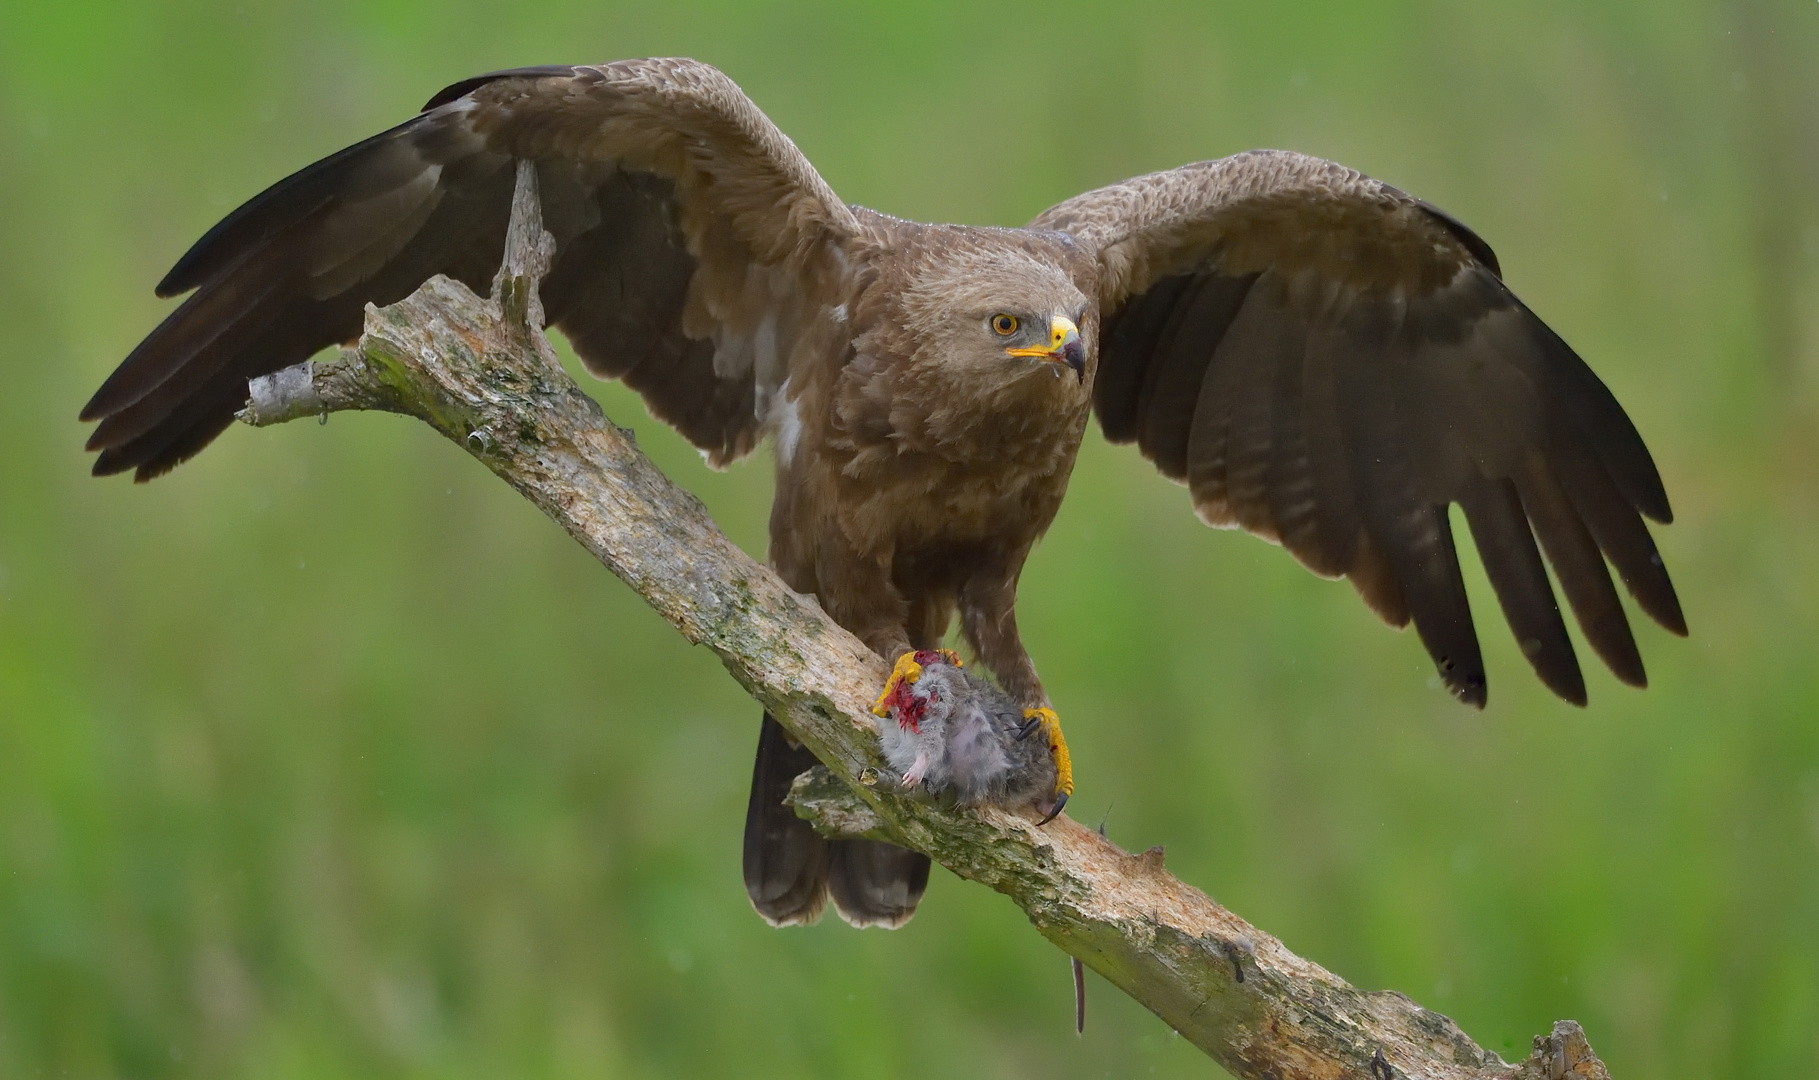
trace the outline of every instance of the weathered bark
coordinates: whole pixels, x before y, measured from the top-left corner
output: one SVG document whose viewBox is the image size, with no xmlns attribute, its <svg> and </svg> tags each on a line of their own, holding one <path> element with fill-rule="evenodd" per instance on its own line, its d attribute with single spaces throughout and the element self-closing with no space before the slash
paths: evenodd
<svg viewBox="0 0 1819 1080">
<path fill-rule="evenodd" d="M 825 764 L 797 780 L 793 800 L 799 812 L 829 834 L 879 837 L 926 852 L 958 875 L 986 884 L 1016 901 L 1044 936 L 1128 993 L 1239 1077 L 1285 1078 L 1607 1078 L 1577 1024 L 1562 1021 L 1516 1066 L 1475 1045 L 1452 1021 L 1395 992 L 1363 992 L 1308 961 L 1165 871 L 1160 847 L 1133 856 L 1064 816 L 1039 829 L 1032 814 L 948 807 L 895 794 L 872 784 L 881 763 L 868 705 L 888 673 L 883 661 L 725 538 L 696 499 L 665 478 L 562 370 L 541 330 L 535 288 L 549 249 L 537 215 L 533 170 L 521 166 L 509 254 L 492 291 L 504 304 L 481 300 L 460 284 L 438 277 L 396 306 L 368 310 L 362 342 L 335 361 L 305 365 L 254 381 L 242 420 L 259 426 L 346 409 L 375 409 L 414 415 L 466 449 L 555 520 L 693 642 L 712 648 L 740 684 Z"/>
</svg>

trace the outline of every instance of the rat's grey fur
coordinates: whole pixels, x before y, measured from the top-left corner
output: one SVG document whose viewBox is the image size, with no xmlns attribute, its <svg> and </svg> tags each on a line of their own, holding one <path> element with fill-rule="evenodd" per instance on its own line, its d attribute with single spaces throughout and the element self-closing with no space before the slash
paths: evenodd
<svg viewBox="0 0 1819 1080">
<path fill-rule="evenodd" d="M 1027 805 L 1052 796 L 1056 773 L 1047 741 L 1039 732 L 1019 740 L 1018 733 L 1026 722 L 1021 708 L 997 686 L 957 665 L 939 662 L 926 664 L 909 692 L 927 708 L 914 732 L 902 724 L 896 715 L 879 721 L 882 749 L 887 760 L 909 789 L 920 785 L 936 795 L 950 791 L 961 804 Z"/>
</svg>

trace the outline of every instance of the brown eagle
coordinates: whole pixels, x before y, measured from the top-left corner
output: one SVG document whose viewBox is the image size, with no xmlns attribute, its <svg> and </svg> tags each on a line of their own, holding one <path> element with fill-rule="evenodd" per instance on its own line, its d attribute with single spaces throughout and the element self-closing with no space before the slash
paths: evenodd
<svg viewBox="0 0 1819 1080">
<path fill-rule="evenodd" d="M 159 475 L 201 450 L 230 423 L 254 378 L 359 335 L 364 305 L 396 302 L 439 273 L 484 292 L 500 263 L 517 161 L 534 161 L 556 258 L 541 290 L 548 317 L 596 376 L 622 379 L 719 467 L 772 440 L 777 468 L 769 560 L 783 578 L 897 667 L 893 688 L 919 674 L 911 652 L 938 648 L 957 613 L 965 640 L 1056 751 L 1055 812 L 1072 789 L 1065 744 L 1014 617 L 1019 570 L 1058 510 L 1090 412 L 1113 443 L 1134 442 L 1163 475 L 1186 485 L 1201 519 L 1276 541 L 1321 576 L 1346 576 L 1384 622 L 1414 626 L 1455 696 L 1481 707 L 1487 685 L 1447 514 L 1460 503 L 1505 616 L 1541 680 L 1562 698 L 1583 705 L 1586 687 L 1541 561 L 1545 552 L 1591 646 L 1622 681 L 1644 686 L 1645 672 L 1605 560 L 1651 618 L 1684 635 L 1681 607 L 1643 519 L 1672 519 L 1663 485 L 1641 437 L 1606 387 L 1505 285 L 1491 247 L 1443 211 L 1349 169 L 1297 153 L 1258 150 L 1133 179 L 1061 202 L 1021 229 L 919 224 L 842 203 L 794 146 L 721 71 L 683 59 L 498 71 L 443 89 L 414 118 L 284 178 L 211 228 L 157 285 L 160 297 L 194 292 L 133 351 L 84 407 L 97 474 Z M 876 841 L 826 842 L 780 803 L 791 779 L 813 762 L 768 715 L 760 735 L 745 837 L 745 881 L 755 908 L 777 925 L 815 920 L 828 895 L 849 923 L 896 926 L 911 916 L 927 881 L 927 857 Z"/>
</svg>

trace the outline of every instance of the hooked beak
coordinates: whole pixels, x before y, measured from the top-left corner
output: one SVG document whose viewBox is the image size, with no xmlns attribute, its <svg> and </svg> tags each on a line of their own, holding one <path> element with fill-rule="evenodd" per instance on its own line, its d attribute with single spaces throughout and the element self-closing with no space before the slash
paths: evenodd
<svg viewBox="0 0 1819 1080">
<path fill-rule="evenodd" d="M 1008 355 L 1032 357 L 1064 365 L 1074 371 L 1079 382 L 1084 383 L 1086 360 L 1084 344 L 1077 326 L 1068 318 L 1057 315 L 1051 319 L 1051 340 L 1047 347 L 1034 347 L 1006 350 Z"/>
</svg>

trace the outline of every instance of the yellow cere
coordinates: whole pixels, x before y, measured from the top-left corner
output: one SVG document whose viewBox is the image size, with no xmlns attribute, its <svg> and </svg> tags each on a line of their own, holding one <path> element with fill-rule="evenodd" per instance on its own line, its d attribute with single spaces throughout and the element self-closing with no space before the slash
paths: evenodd
<svg viewBox="0 0 1819 1080">
<path fill-rule="evenodd" d="M 1013 356 L 1024 356 L 1051 359 L 1058 357 L 1063 346 L 1069 336 L 1078 334 L 1078 329 L 1071 320 L 1063 316 L 1055 316 L 1051 321 L 1051 343 L 1047 346 L 1034 346 L 1022 348 L 1007 349 L 1006 354 Z"/>
</svg>

